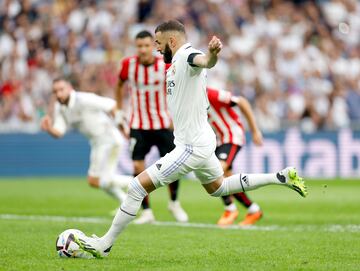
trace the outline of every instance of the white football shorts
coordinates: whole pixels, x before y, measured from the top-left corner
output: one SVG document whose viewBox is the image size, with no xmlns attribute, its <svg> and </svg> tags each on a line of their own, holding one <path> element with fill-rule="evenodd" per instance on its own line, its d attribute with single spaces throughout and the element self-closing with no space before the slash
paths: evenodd
<svg viewBox="0 0 360 271">
<path fill-rule="evenodd" d="M 110 175 L 116 172 L 119 155 L 121 149 L 120 144 L 114 143 L 100 143 L 96 144 L 92 144 L 91 148 L 90 159 L 90 163 L 88 171 L 88 175 L 94 177 L 99 177 L 106 175 Z"/>
<path fill-rule="evenodd" d="M 161 158 L 147 169 L 147 172 L 156 188 L 169 184 L 181 178 L 192 171 L 193 171 L 202 184 L 210 183 L 223 175 L 223 170 L 219 161 L 214 152 L 215 148 L 213 146 L 199 147 L 194 147 L 190 145 L 183 145 L 179 146 L 176 146 L 176 148 Z"/>
</svg>

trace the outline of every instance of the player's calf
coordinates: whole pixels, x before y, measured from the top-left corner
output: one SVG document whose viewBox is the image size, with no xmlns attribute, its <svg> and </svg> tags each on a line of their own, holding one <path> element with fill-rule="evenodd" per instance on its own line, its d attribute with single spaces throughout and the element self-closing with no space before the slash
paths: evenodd
<svg viewBox="0 0 360 271">
<path fill-rule="evenodd" d="M 82 240 L 77 240 L 77 242 L 81 247 L 84 250 L 90 253 L 96 257 L 101 257 L 105 256 L 109 253 L 111 248 L 117 237 L 125 228 L 135 218 L 137 213 L 140 208 L 142 201 L 147 194 L 147 192 L 140 183 L 139 178 L 134 178 L 130 183 L 128 189 L 127 197 L 118 210 L 114 218 L 111 226 L 107 233 L 103 237 L 99 238 L 95 237 L 83 237 Z"/>
<path fill-rule="evenodd" d="M 302 178 L 297 175 L 296 169 L 292 167 L 288 167 L 276 173 L 264 174 L 236 174 L 226 178 L 222 177 L 216 180 L 212 183 L 204 185 L 206 189 L 211 196 L 218 197 L 225 195 L 233 194 L 239 192 L 243 192 L 256 189 L 263 186 L 271 184 L 285 185 L 299 193 L 301 196 L 306 197 L 307 193 L 306 186 Z"/>
</svg>

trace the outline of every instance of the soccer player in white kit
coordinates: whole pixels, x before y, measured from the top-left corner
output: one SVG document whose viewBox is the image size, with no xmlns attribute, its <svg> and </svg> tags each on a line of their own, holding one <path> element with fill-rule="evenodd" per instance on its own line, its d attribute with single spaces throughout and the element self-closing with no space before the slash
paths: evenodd
<svg viewBox="0 0 360 271">
<path fill-rule="evenodd" d="M 147 31 L 140 31 L 135 38 L 135 43 L 137 51 L 136 55 L 124 58 L 121 62 L 121 65 L 116 93 L 118 110 L 114 118 L 119 122 L 120 127 L 124 123 L 123 112 L 123 98 L 125 90 L 125 84 L 129 92 L 131 99 L 130 106 L 131 116 L 129 120 L 130 132 L 130 148 L 134 169 L 134 176 L 136 176 L 145 170 L 145 158 L 153 146 L 157 148 L 161 157 L 175 149 L 173 132 L 171 128 L 171 119 L 167 109 L 165 84 L 166 82 L 166 71 L 169 65 L 163 62 L 163 58 L 154 55 L 154 39 L 152 34 Z M 167 208 L 178 222 L 188 222 L 188 216 L 178 200 L 178 193 L 180 181 L 176 181 L 168 185 L 170 196 L 170 200 Z M 150 205 L 149 195 L 142 202 L 143 211 L 139 217 L 133 222 L 137 224 L 151 223 L 156 220 Z"/>
<path fill-rule="evenodd" d="M 142 200 L 147 194 L 160 187 L 170 183 L 193 171 L 207 192 L 212 196 L 219 197 L 225 195 L 252 190 L 265 185 L 274 184 L 286 186 L 296 191 L 304 197 L 308 194 L 302 178 L 298 177 L 295 169 L 291 166 L 276 173 L 268 174 L 237 174 L 224 178 L 222 167 L 214 152 L 216 147 L 216 140 L 215 135 L 207 120 L 207 112 L 209 104 L 206 92 L 206 69 L 212 68 L 217 63 L 217 56 L 223 46 L 221 42 L 215 35 L 209 43 L 207 54 L 193 48 L 186 40 L 185 28 L 179 21 L 171 20 L 159 25 L 155 31 L 155 35 L 158 51 L 164 55 L 164 61 L 172 64 L 167 72 L 167 96 L 168 106 L 174 125 L 175 149 L 160 159 L 132 180 L 129 185 L 127 197 L 120 207 L 107 233 L 100 238 L 95 236 L 91 237 L 75 238 L 80 248 L 100 258 L 108 255 L 113 244 L 118 236 L 123 230 L 135 217 L 141 205 Z"/>
<path fill-rule="evenodd" d="M 120 148 L 122 144 L 122 138 L 117 128 L 110 115 L 115 113 L 116 108 L 116 104 L 115 100 L 108 98 L 99 96 L 92 93 L 80 92 L 75 91 L 69 82 L 62 78 L 58 78 L 53 81 L 53 93 L 57 100 L 55 104 L 54 113 L 54 119 L 47 115 L 41 120 L 41 128 L 55 138 L 59 138 L 63 136 L 68 128 L 72 127 L 77 129 L 85 136 L 89 139 L 91 147 L 90 162 L 88 173 L 88 182 L 90 186 L 100 188 L 121 202 L 125 200 L 126 194 L 122 189 L 129 181 L 130 176 L 122 176 L 116 174 L 116 170 Z"/>
</svg>

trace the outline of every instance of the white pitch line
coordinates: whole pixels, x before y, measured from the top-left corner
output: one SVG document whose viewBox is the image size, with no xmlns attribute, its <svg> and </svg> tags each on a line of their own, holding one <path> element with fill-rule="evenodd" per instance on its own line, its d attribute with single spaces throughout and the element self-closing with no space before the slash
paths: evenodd
<svg viewBox="0 0 360 271">
<path fill-rule="evenodd" d="M 89 223 L 102 224 L 111 222 L 111 220 L 103 218 L 93 217 L 73 217 L 59 216 L 37 215 L 27 215 L 7 214 L 0 214 L 0 219 L 5 220 L 20 220 L 35 221 L 39 221 L 60 222 L 70 222 Z"/>
<path fill-rule="evenodd" d="M 263 226 L 239 226 L 235 225 L 224 227 L 220 227 L 215 224 L 197 223 L 185 223 L 175 222 L 157 221 L 151 224 L 155 226 L 170 227 L 196 228 L 205 229 L 228 230 L 237 230 L 260 231 L 293 231 L 297 232 L 304 231 L 310 232 L 314 231 L 331 232 L 353 232 L 355 233 L 360 232 L 360 224 L 354 224 L 340 225 L 336 224 L 320 225 L 300 224 L 302 225 L 286 226 L 273 225 Z M 7 214 L 0 214 L 0 220 L 16 220 L 37 221 L 60 222 L 73 222 L 97 224 L 110 224 L 112 220 L 98 217 L 73 217 L 59 216 L 37 215 L 29 215 Z"/>
<path fill-rule="evenodd" d="M 151 224 L 158 226 L 176 227 L 193 228 L 209 229 L 228 230 L 244 230 L 265 231 L 269 231 L 282 230 L 282 227 L 276 226 L 278 225 L 262 226 L 242 226 L 234 225 L 223 227 L 221 227 L 215 224 L 197 223 L 190 223 L 170 222 L 160 221 L 156 221 Z"/>
</svg>

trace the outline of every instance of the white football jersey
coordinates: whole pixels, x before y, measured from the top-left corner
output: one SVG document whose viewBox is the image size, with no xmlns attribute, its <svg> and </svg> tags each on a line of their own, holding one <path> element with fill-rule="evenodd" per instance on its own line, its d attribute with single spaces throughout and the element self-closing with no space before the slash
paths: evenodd
<svg viewBox="0 0 360 271">
<path fill-rule="evenodd" d="M 71 91 L 70 98 L 68 105 L 63 105 L 56 101 L 54 112 L 54 128 L 63 134 L 65 133 L 68 128 L 72 127 L 76 129 L 89 139 L 91 144 L 95 144 L 99 142 L 112 141 L 121 142 L 121 136 L 113 121 L 108 114 L 115 105 L 116 104 L 115 100 L 91 93 Z"/>
<path fill-rule="evenodd" d="M 173 57 L 172 64 L 169 68 L 166 75 L 166 90 L 168 106 L 173 122 L 174 128 L 175 144 L 198 146 L 207 146 L 211 144 L 216 144 L 216 140 L 215 135 L 207 120 L 207 111 L 210 105 L 206 93 L 206 69 L 201 68 L 190 65 L 188 61 L 189 55 L 194 54 L 204 54 L 200 51 L 195 49 L 188 43 L 180 47 Z"/>
</svg>

